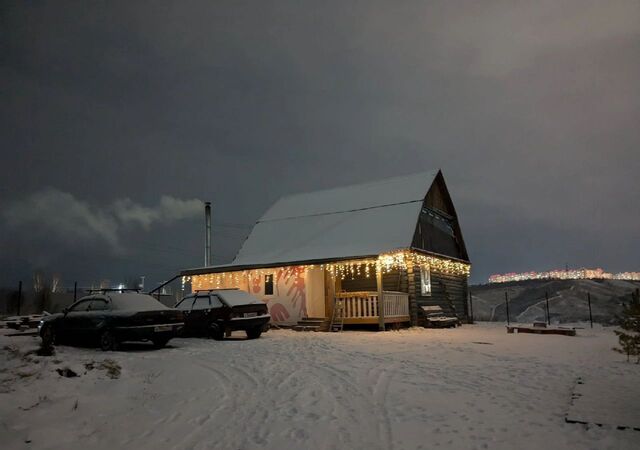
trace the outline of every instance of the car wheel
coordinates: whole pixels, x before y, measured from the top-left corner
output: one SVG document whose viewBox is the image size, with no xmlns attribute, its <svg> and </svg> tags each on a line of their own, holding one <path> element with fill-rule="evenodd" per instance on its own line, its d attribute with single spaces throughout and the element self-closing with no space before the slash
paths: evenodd
<svg viewBox="0 0 640 450">
<path fill-rule="evenodd" d="M 152 338 L 153 346 L 157 349 L 164 348 L 170 339 L 171 338 L 163 337 Z"/>
<path fill-rule="evenodd" d="M 52 325 L 46 325 L 42 331 L 42 335 L 41 335 L 43 347 L 51 347 L 57 343 L 56 333 Z"/>
<path fill-rule="evenodd" d="M 224 332 L 218 325 L 214 324 L 212 324 L 209 329 L 209 336 L 215 340 L 219 340 L 219 341 L 224 339 Z"/>
<path fill-rule="evenodd" d="M 259 338 L 262 332 L 262 327 L 257 327 L 250 329 L 246 330 L 246 332 L 248 339 L 255 339 Z"/>
<path fill-rule="evenodd" d="M 113 351 L 117 349 L 117 341 L 114 334 L 110 330 L 106 330 L 101 333 L 100 338 L 100 346 L 103 351 Z"/>
</svg>

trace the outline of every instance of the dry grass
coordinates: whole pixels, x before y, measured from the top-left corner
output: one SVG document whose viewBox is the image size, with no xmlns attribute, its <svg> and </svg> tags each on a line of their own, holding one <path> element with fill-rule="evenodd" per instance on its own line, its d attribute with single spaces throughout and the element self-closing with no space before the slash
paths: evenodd
<svg viewBox="0 0 640 450">
<path fill-rule="evenodd" d="M 106 371 L 107 374 L 110 378 L 115 379 L 119 378 L 121 373 L 121 366 L 115 361 L 110 359 L 106 359 L 101 362 L 98 368 Z"/>
<path fill-rule="evenodd" d="M 84 364 L 85 370 L 90 371 L 96 369 L 101 370 L 105 370 L 108 377 L 114 379 L 119 378 L 121 373 L 121 366 L 115 361 L 111 359 L 106 359 L 100 362 L 92 361 Z"/>
</svg>

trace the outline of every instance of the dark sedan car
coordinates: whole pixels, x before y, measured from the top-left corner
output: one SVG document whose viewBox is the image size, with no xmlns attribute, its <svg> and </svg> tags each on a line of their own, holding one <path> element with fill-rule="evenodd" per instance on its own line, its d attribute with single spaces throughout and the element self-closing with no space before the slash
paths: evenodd
<svg viewBox="0 0 640 450">
<path fill-rule="evenodd" d="M 181 312 L 167 307 L 149 295 L 131 292 L 105 292 L 81 298 L 61 313 L 45 316 L 38 326 L 39 333 L 45 346 L 62 343 L 85 345 L 98 345 L 104 350 L 115 350 L 121 341 L 151 341 L 157 349 L 163 347 L 171 338 L 175 337 L 183 325 L 183 317 Z"/>
<path fill-rule="evenodd" d="M 249 339 L 259 338 L 261 333 L 268 330 L 270 318 L 266 304 L 260 300 L 243 291 L 236 289 L 218 289 L 220 290 L 199 291 L 189 295 L 176 304 L 176 309 L 180 310 L 184 315 L 185 326 L 183 331 L 186 336 L 208 336 L 218 340 L 236 330 L 244 330 Z"/>
</svg>

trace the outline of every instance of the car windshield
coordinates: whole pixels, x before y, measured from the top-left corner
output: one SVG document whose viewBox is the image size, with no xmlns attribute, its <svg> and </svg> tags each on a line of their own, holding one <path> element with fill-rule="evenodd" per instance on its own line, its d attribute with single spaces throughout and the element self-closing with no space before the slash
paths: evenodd
<svg viewBox="0 0 640 450">
<path fill-rule="evenodd" d="M 140 311 L 148 311 L 163 310 L 170 309 L 151 296 L 146 294 L 130 293 L 114 293 L 109 295 L 112 303 L 112 309 L 117 310 Z"/>
<path fill-rule="evenodd" d="M 69 308 L 69 311 L 76 312 L 83 311 L 87 311 L 88 308 L 91 303 L 91 299 L 85 299 L 87 300 L 82 300 L 77 303 Z"/>
<path fill-rule="evenodd" d="M 197 296 L 192 308 L 196 310 L 210 309 L 211 307 L 209 296 Z"/>
<path fill-rule="evenodd" d="M 192 306 L 194 299 L 194 297 L 188 297 L 179 302 L 175 307 L 176 309 L 183 310 L 190 310 Z"/>
<path fill-rule="evenodd" d="M 264 302 L 254 297 L 248 293 L 244 291 L 240 290 L 220 290 L 214 292 L 217 296 L 221 298 L 223 302 L 232 307 L 235 306 L 257 304 L 264 304 Z"/>
<path fill-rule="evenodd" d="M 107 302 L 101 299 L 97 299 L 92 301 L 90 307 L 89 306 L 89 311 L 100 311 L 109 310 Z"/>
</svg>

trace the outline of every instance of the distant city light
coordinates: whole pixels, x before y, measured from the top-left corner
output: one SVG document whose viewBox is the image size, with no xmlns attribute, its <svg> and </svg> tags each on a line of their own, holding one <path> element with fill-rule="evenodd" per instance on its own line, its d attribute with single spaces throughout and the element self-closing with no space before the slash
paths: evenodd
<svg viewBox="0 0 640 450">
<path fill-rule="evenodd" d="M 625 280 L 628 281 L 640 281 L 640 272 L 631 272 L 609 273 L 600 268 L 593 269 L 583 268 L 578 269 L 559 269 L 541 272 L 533 272 L 494 274 L 489 277 L 489 283 L 501 283 L 517 281 L 555 279 L 568 280 L 591 279 Z"/>
</svg>

